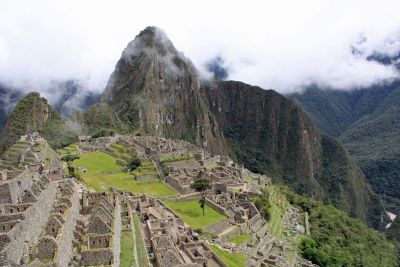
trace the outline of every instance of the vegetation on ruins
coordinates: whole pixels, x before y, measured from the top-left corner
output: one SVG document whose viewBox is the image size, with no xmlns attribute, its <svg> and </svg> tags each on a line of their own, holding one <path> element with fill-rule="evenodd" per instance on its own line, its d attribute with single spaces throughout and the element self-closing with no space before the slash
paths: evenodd
<svg viewBox="0 0 400 267">
<path fill-rule="evenodd" d="M 264 189 L 263 189 L 261 194 L 253 198 L 252 200 L 254 204 L 260 213 L 261 216 L 267 221 L 269 221 L 271 216 L 270 211 L 271 205 L 269 199 L 269 193 Z"/>
<path fill-rule="evenodd" d="M 301 239 L 299 246 L 299 253 L 304 257 L 323 267 L 324 266 L 397 266 L 397 252 L 395 246 L 386 239 L 384 235 L 368 227 L 357 219 L 351 218 L 345 213 L 337 209 L 330 205 L 326 206 L 319 202 L 303 196 L 298 195 L 289 190 L 284 190 L 290 203 L 309 213 L 309 217 L 311 232 L 311 236 Z"/>
<path fill-rule="evenodd" d="M 68 154 L 61 157 L 61 160 L 67 163 L 67 167 L 69 175 L 76 177 L 78 175 L 75 173 L 75 169 L 72 165 L 72 162 L 80 158 L 79 155 L 69 154 Z"/>
<path fill-rule="evenodd" d="M 205 212 L 206 196 L 206 191 L 210 188 L 211 188 L 209 180 L 204 178 L 198 178 L 200 179 L 196 179 L 191 186 L 194 190 L 201 193 L 201 199 L 199 200 L 200 208 L 202 208 L 203 214 L 204 216 Z"/>
</svg>

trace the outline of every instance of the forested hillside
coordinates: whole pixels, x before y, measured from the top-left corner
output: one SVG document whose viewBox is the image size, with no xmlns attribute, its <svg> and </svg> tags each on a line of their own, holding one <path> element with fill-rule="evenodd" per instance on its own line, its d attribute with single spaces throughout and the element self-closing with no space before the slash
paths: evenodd
<svg viewBox="0 0 400 267">
<path fill-rule="evenodd" d="M 400 174 L 400 83 L 396 81 L 386 84 L 352 91 L 324 90 L 315 87 L 307 89 L 304 93 L 291 95 L 292 99 L 298 102 L 307 112 L 319 128 L 324 132 L 337 137 L 342 141 L 349 152 L 359 163 L 374 191 L 382 196 L 388 209 L 394 212 L 400 212 L 400 187 L 397 180 Z"/>
</svg>

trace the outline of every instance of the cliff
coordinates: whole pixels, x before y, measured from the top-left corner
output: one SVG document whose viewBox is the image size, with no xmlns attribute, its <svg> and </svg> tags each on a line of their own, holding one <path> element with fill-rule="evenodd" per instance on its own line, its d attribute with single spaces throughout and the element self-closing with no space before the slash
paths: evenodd
<svg viewBox="0 0 400 267">
<path fill-rule="evenodd" d="M 251 170 L 271 175 L 277 182 L 286 184 L 296 192 L 332 204 L 353 216 L 358 217 L 375 227 L 379 227 L 382 209 L 379 199 L 371 190 L 357 164 L 351 160 L 343 146 L 335 139 L 320 133 L 306 114 L 297 104 L 272 90 L 266 90 L 240 82 L 230 81 L 216 81 L 204 83 L 202 92 L 207 99 L 211 109 L 215 115 L 230 148 L 231 155 Z"/>
</svg>

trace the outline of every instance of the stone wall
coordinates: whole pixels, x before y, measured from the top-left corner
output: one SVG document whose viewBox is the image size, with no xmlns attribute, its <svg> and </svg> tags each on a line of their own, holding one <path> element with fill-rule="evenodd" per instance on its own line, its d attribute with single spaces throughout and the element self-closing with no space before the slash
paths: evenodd
<svg viewBox="0 0 400 267">
<path fill-rule="evenodd" d="M 0 185 L 0 204 L 13 203 L 18 203 L 18 200 L 21 199 L 25 190 L 30 190 L 33 183 L 33 179 L 34 175 L 33 173 L 26 170 L 20 174 L 15 179 L 11 180 L 2 181 Z"/>
<path fill-rule="evenodd" d="M 178 179 L 174 177 L 167 176 L 166 178 L 166 182 L 173 188 L 181 194 L 187 194 L 191 192 L 189 191 L 194 191 L 188 186 L 187 186 L 180 184 Z"/>
<path fill-rule="evenodd" d="M 114 266 L 118 266 L 117 265 L 113 265 L 113 252 L 111 249 L 107 248 L 105 249 L 89 250 L 81 252 L 82 259 L 80 264 L 86 266 L 101 265 L 105 263 L 107 263 Z M 119 254 L 118 256 L 118 261 L 119 259 Z"/>
<path fill-rule="evenodd" d="M 65 222 L 61 231 L 59 234 L 60 239 L 58 241 L 58 249 L 55 256 L 54 261 L 58 266 L 63 267 L 67 267 L 73 255 L 72 246 L 72 241 L 74 238 L 73 231 L 75 227 L 76 222 L 79 216 L 79 199 L 78 192 L 75 190 L 74 194 L 70 198 L 72 205 L 67 211 L 66 218 Z"/>
<path fill-rule="evenodd" d="M 206 199 L 206 204 L 208 205 L 219 212 L 229 217 L 227 213 L 226 209 L 219 205 L 207 198 Z"/>
<path fill-rule="evenodd" d="M 39 196 L 36 203 L 25 212 L 25 220 L 22 221 L 9 232 L 11 238 L 11 242 L 7 246 L 0 256 L 0 266 L 10 263 L 16 264 L 18 266 L 23 255 L 27 253 L 26 249 L 34 244 L 36 244 L 39 236 L 48 219 L 57 190 L 57 186 L 56 182 L 50 182 L 45 190 L 43 190 Z"/>
</svg>

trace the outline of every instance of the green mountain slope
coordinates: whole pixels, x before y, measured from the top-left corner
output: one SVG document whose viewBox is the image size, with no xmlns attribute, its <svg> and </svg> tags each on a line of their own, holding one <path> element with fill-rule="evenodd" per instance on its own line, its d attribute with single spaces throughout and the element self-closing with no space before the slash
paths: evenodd
<svg viewBox="0 0 400 267">
<path fill-rule="evenodd" d="M 338 136 L 352 156 L 356 158 L 371 185 L 373 190 L 382 196 L 388 209 L 393 212 L 400 213 L 400 186 L 398 182 L 400 175 L 400 88 L 399 81 L 394 83 L 348 92 L 333 90 L 322 90 L 314 88 L 306 90 L 303 94 L 296 94 L 291 96 L 304 107 L 318 126 L 325 132 Z"/>
<path fill-rule="evenodd" d="M 77 133 L 68 127 L 59 115 L 48 103 L 46 99 L 41 97 L 39 93 L 34 92 L 30 93 L 20 100 L 11 112 L 9 116 L 5 127 L 3 133 L 0 146 L 0 154 L 2 153 L 19 139 L 23 135 L 37 131 L 46 139 L 51 146 L 55 148 L 63 146 L 75 141 Z"/>
<path fill-rule="evenodd" d="M 302 256 L 321 266 L 398 266 L 398 251 L 394 244 L 388 241 L 385 237 L 383 233 L 379 233 L 372 229 L 367 227 L 357 219 L 350 218 L 343 212 L 338 210 L 331 206 L 325 206 L 320 203 L 305 197 L 297 195 L 287 190 L 287 197 L 291 204 L 297 206 L 309 214 L 310 228 L 310 236 L 305 236 L 300 242 L 299 247 L 299 251 Z"/>
</svg>

